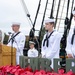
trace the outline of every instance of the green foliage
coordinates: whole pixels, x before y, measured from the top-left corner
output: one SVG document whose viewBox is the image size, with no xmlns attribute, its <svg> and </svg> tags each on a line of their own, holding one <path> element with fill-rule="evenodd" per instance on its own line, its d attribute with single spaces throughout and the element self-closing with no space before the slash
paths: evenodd
<svg viewBox="0 0 75 75">
<path fill-rule="evenodd" d="M 7 44 L 8 42 L 8 40 L 9 36 L 4 33 L 5 36 L 4 37 L 3 44 Z"/>
</svg>

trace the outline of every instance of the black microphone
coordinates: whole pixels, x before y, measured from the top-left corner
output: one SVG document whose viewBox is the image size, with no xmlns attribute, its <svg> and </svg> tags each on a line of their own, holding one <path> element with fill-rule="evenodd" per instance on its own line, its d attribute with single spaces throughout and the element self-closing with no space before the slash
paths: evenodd
<svg viewBox="0 0 75 75">
<path fill-rule="evenodd" d="M 13 33 L 9 32 L 8 32 L 9 35 Z"/>
</svg>

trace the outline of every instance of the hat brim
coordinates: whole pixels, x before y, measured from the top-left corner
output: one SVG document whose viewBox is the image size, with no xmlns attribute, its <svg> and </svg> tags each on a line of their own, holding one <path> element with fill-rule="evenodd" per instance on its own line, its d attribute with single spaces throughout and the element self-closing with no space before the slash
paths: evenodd
<svg viewBox="0 0 75 75">
<path fill-rule="evenodd" d="M 55 22 L 54 19 L 48 19 L 44 21 L 46 22 L 44 23 L 50 23 Z"/>
<path fill-rule="evenodd" d="M 29 44 L 34 44 L 35 46 L 35 43 L 31 41 L 29 41 Z"/>
</svg>

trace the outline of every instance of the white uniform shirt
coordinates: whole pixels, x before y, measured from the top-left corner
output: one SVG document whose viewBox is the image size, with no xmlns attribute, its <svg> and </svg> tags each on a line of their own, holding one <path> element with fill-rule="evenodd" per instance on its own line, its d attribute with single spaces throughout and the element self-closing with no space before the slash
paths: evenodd
<svg viewBox="0 0 75 75">
<path fill-rule="evenodd" d="M 73 46 L 71 43 L 72 36 L 74 32 L 74 30 L 72 29 L 70 29 L 67 39 L 67 41 L 66 50 L 67 54 L 72 54 L 73 57 L 75 57 L 75 37 L 74 35 Z"/>
<path fill-rule="evenodd" d="M 26 39 L 24 34 L 21 33 L 21 32 L 14 38 L 13 47 L 17 48 L 16 49 L 16 64 L 19 64 L 19 56 L 22 55 L 23 55 L 23 51 L 25 43 L 25 39 Z M 11 46 L 12 46 L 12 40 L 6 45 Z M 18 33 L 14 33 L 14 35 L 16 34 Z M 9 40 L 11 37 L 10 35 Z"/>
<path fill-rule="evenodd" d="M 45 46 L 43 46 L 43 42 L 46 37 L 47 34 L 45 34 L 42 42 L 42 46 L 41 53 L 43 58 L 46 58 L 51 59 L 52 63 L 51 66 L 53 69 L 53 58 L 59 58 L 60 44 L 61 37 L 59 33 L 56 31 L 54 31 L 51 35 L 48 40 L 49 42 L 49 46 L 47 47 L 45 42 Z"/>
<path fill-rule="evenodd" d="M 28 52 L 28 57 L 38 57 L 38 52 L 34 47 L 33 49 L 29 49 Z"/>
<path fill-rule="evenodd" d="M 20 33 L 14 38 L 13 47 L 15 47 L 17 49 L 17 53 L 21 55 L 23 55 L 23 50 L 25 43 L 25 36 L 21 33 Z M 12 39 L 8 44 L 8 46 L 12 46 Z M 11 37 L 10 35 L 9 40 Z M 14 35 L 16 34 L 15 32 Z"/>
</svg>

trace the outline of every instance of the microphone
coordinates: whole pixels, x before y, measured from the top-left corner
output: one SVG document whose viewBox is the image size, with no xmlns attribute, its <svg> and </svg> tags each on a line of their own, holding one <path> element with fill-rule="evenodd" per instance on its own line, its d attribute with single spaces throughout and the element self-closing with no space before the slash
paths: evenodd
<svg viewBox="0 0 75 75">
<path fill-rule="evenodd" d="M 8 32 L 9 35 L 13 33 L 9 32 Z"/>
</svg>

